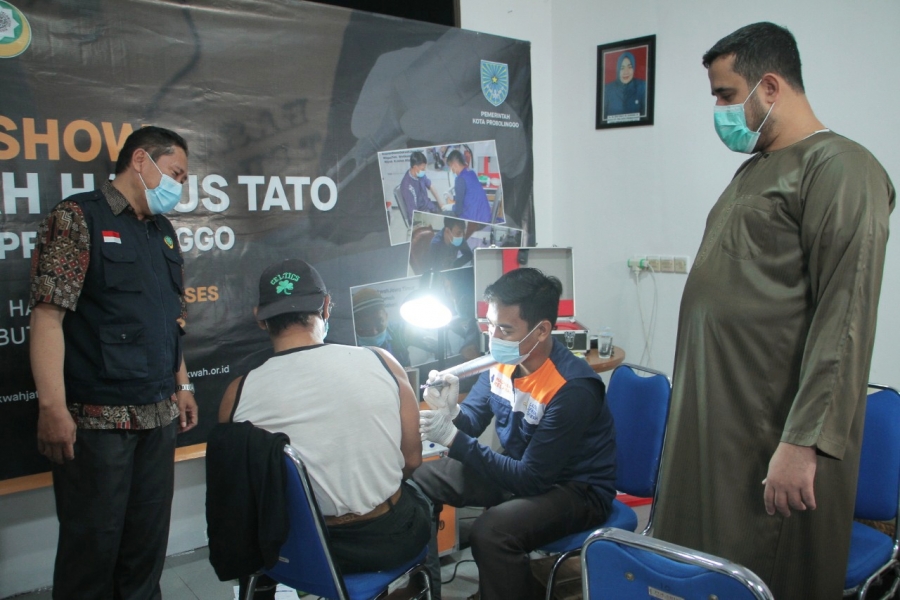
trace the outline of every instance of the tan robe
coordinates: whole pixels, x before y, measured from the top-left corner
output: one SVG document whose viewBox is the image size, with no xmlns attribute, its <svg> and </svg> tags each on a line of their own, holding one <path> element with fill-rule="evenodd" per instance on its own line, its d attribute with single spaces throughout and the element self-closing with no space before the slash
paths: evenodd
<svg viewBox="0 0 900 600">
<path fill-rule="evenodd" d="M 661 472 L 661 485 L 653 536 L 730 559 L 751 569 L 769 585 L 777 600 L 841 598 L 849 545 L 865 404 L 890 214 L 896 197 L 890 179 L 875 158 L 859 145 L 831 132 L 821 132 L 782 150 L 757 154 L 744 163 L 709 214 L 703 240 L 685 287 L 681 305 L 673 380 L 673 399 Z M 770 459 L 780 441 L 817 447 L 819 455 L 815 483 L 816 511 L 796 512 L 789 518 L 765 514 L 762 484 Z"/>
</svg>

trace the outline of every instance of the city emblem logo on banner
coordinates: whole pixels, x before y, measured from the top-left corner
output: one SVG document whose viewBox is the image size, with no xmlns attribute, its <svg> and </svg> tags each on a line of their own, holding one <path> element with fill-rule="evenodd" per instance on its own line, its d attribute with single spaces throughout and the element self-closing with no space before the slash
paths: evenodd
<svg viewBox="0 0 900 600">
<path fill-rule="evenodd" d="M 17 56 L 24 52 L 29 47 L 32 37 L 31 28 L 24 14 L 14 6 L 8 2 L 0 0 L 0 58 L 9 58 Z"/>
<path fill-rule="evenodd" d="M 509 72 L 507 64 L 481 60 L 481 85 L 482 91 L 486 99 L 494 106 L 498 106 L 506 100 L 509 90 Z"/>
</svg>

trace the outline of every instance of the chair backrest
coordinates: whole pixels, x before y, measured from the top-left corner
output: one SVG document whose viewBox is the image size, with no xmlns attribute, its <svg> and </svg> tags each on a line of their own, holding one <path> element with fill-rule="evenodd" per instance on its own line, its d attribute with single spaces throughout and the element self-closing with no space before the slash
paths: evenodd
<svg viewBox="0 0 900 600">
<path fill-rule="evenodd" d="M 313 493 L 307 471 L 300 457 L 290 445 L 285 445 L 285 458 L 287 465 L 286 481 L 290 526 L 288 538 L 282 547 L 278 561 L 274 567 L 265 572 L 278 581 L 295 589 L 326 598 L 344 600 L 348 595 L 338 569 L 331 557 L 327 539 L 327 531 Z"/>
<path fill-rule="evenodd" d="M 495 195 L 493 203 L 491 207 L 491 223 L 492 225 L 496 223 L 498 218 L 499 211 L 502 205 L 503 197 L 502 187 L 498 187 L 495 192 Z"/>
<path fill-rule="evenodd" d="M 656 539 L 615 528 L 602 528 L 588 537 L 582 547 L 582 576 L 583 598 L 587 600 L 624 600 L 654 598 L 715 598 L 733 600 L 773 600 L 771 592 L 759 577 L 744 567 L 717 557 Z"/>
<path fill-rule="evenodd" d="M 617 473 L 616 486 L 617 490 L 639 497 L 650 498 L 654 496 L 665 433 L 671 394 L 671 384 L 667 376 L 660 372 L 630 364 L 622 364 L 615 369 L 610 378 L 606 398 L 615 423 L 617 451 Z"/>
<path fill-rule="evenodd" d="M 407 211 L 408 208 L 400 190 L 401 186 L 397 184 L 394 188 L 393 192 L 394 198 L 400 212 L 405 225 L 409 228 L 411 224 L 411 215 Z"/>
<path fill-rule="evenodd" d="M 900 503 L 900 394 L 893 388 L 875 384 L 869 386 L 880 390 L 868 396 L 866 409 L 854 517 L 878 521 L 896 520 Z"/>
</svg>

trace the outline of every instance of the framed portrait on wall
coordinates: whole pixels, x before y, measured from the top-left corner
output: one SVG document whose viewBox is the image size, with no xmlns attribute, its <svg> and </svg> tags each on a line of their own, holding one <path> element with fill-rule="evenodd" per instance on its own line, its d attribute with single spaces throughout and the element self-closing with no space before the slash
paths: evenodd
<svg viewBox="0 0 900 600">
<path fill-rule="evenodd" d="M 596 129 L 649 125 L 653 125 L 655 80 L 655 53 L 656 35 L 651 35 L 602 45 L 598 46 L 596 122 Z"/>
</svg>

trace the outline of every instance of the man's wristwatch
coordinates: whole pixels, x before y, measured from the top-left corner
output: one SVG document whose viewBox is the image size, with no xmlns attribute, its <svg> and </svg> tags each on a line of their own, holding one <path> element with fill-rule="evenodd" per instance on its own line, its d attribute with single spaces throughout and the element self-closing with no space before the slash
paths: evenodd
<svg viewBox="0 0 900 600">
<path fill-rule="evenodd" d="M 192 394 L 195 392 L 194 383 L 188 383 L 186 384 L 178 384 L 176 387 L 176 392 L 185 391 L 191 392 Z"/>
</svg>

